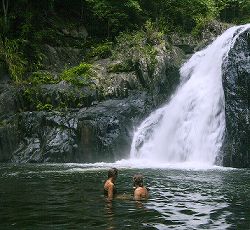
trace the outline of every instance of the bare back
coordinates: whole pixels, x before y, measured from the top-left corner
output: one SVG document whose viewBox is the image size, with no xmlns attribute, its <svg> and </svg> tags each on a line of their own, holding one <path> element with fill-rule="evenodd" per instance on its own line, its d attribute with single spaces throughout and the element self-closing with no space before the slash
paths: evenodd
<svg viewBox="0 0 250 230">
<path fill-rule="evenodd" d="M 137 187 L 134 192 L 134 199 L 137 200 L 143 200 L 148 198 L 149 194 L 148 195 L 148 190 L 144 187 Z"/>
<path fill-rule="evenodd" d="M 114 183 L 110 180 L 108 179 L 104 184 L 104 190 L 106 193 L 108 197 L 108 199 L 113 199 L 114 195 Z"/>
</svg>

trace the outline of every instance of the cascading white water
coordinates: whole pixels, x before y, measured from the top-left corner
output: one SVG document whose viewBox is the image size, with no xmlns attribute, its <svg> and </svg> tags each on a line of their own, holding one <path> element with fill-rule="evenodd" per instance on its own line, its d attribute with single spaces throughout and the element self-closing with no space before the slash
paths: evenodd
<svg viewBox="0 0 250 230">
<path fill-rule="evenodd" d="M 223 60 L 239 35 L 246 29 L 250 27 L 250 24 L 243 26 L 238 26 L 230 28 L 214 41 L 213 43 L 203 50 L 196 53 L 184 64 L 180 70 L 181 78 L 181 83 L 175 93 L 167 104 L 154 112 L 145 120 L 142 123 L 135 132 L 131 148 L 131 158 L 142 159 L 157 163 L 178 163 L 182 162 L 201 165 L 213 165 L 222 145 L 225 128 L 224 94 L 222 84 L 222 73 L 221 68 Z"/>
</svg>

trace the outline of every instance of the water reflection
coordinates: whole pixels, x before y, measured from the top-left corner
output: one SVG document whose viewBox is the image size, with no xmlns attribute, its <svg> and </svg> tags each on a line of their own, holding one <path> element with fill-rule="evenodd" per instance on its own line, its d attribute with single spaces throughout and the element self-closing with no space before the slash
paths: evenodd
<svg viewBox="0 0 250 230">
<path fill-rule="evenodd" d="M 138 209 L 142 209 L 146 210 L 145 206 L 144 205 L 141 201 L 135 201 L 135 207 Z"/>
<path fill-rule="evenodd" d="M 107 199 L 105 201 L 105 208 L 104 206 L 105 215 L 107 222 L 107 228 L 105 229 L 110 230 L 111 230 L 115 229 L 114 222 L 114 214 L 113 205 L 112 201 L 111 201 Z"/>
</svg>

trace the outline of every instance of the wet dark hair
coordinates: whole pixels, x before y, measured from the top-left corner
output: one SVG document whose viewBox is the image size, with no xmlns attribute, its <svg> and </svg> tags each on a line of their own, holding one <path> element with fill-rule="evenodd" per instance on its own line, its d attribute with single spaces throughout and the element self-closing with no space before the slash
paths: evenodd
<svg viewBox="0 0 250 230">
<path fill-rule="evenodd" d="M 108 178 L 115 177 L 117 177 L 118 173 L 118 169 L 116 168 L 111 168 L 110 170 L 109 168 L 108 174 Z"/>
<path fill-rule="evenodd" d="M 138 174 L 134 175 L 133 179 L 134 185 L 135 186 L 143 187 L 143 176 L 141 174 Z"/>
</svg>

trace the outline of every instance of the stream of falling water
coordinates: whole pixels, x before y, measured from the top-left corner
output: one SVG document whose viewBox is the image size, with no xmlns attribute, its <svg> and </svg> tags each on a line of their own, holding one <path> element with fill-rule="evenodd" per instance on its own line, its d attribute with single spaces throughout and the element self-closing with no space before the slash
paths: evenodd
<svg viewBox="0 0 250 230">
<path fill-rule="evenodd" d="M 141 124 L 135 132 L 131 148 L 131 160 L 139 160 L 137 159 L 147 160 L 151 163 L 166 163 L 175 164 L 181 163 L 195 165 L 206 165 L 210 166 L 214 164 L 217 156 L 222 146 L 225 129 L 225 105 L 224 94 L 222 84 L 222 72 L 221 67 L 224 59 L 237 38 L 242 32 L 250 27 L 250 24 L 242 26 L 236 26 L 229 29 L 220 36 L 210 45 L 206 48 L 196 53 L 184 64 L 180 70 L 181 78 L 181 83 L 175 93 L 167 104 L 161 108 L 155 111 L 146 119 Z"/>
</svg>

